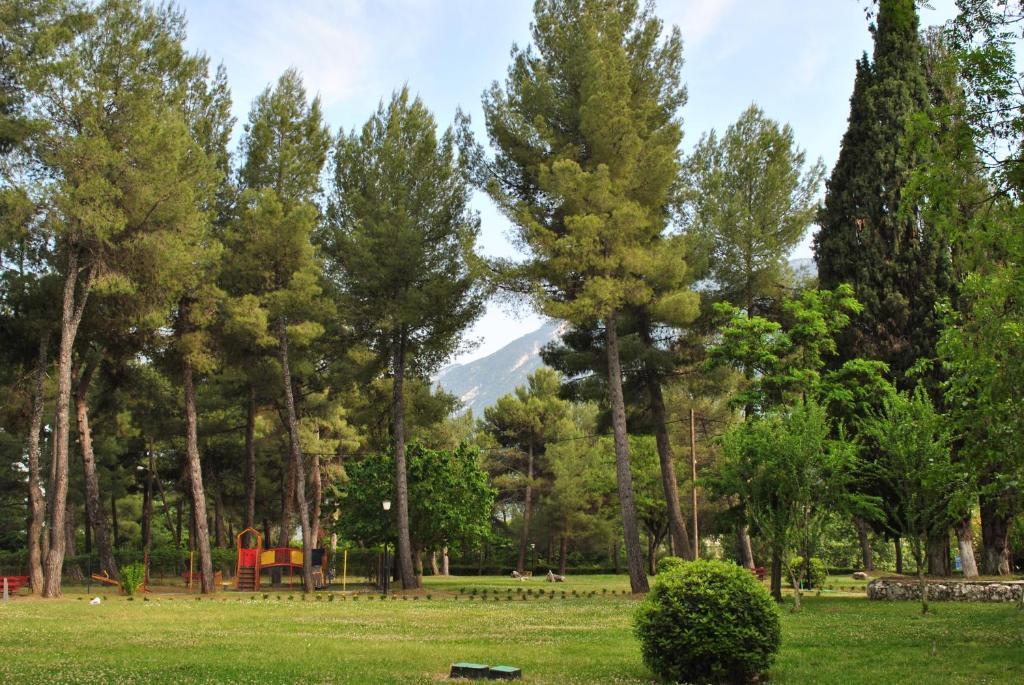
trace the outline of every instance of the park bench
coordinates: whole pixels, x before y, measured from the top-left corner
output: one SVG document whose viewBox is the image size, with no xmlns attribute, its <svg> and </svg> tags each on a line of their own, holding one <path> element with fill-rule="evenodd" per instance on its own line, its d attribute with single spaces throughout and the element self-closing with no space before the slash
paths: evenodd
<svg viewBox="0 0 1024 685">
<path fill-rule="evenodd" d="M 0 576 L 0 585 L 1 587 L 5 581 L 6 583 L 9 594 L 14 594 L 22 587 L 29 584 L 29 576 L 18 575 L 20 576 Z"/>
</svg>

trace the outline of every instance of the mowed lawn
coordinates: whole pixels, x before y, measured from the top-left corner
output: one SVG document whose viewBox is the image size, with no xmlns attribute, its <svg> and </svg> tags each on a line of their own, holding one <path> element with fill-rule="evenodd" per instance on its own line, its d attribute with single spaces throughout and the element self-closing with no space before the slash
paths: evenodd
<svg viewBox="0 0 1024 685">
<path fill-rule="evenodd" d="M 657 683 L 642 663 L 630 623 L 638 600 L 619 593 L 627 587 L 624 577 L 575 578 L 564 584 L 547 584 L 538 579 L 523 584 L 498 578 L 435 579 L 418 599 L 341 598 L 341 593 L 313 595 L 302 601 L 300 593 L 267 591 L 269 596 L 222 592 L 213 601 L 180 594 L 128 599 L 108 594 L 99 606 L 89 606 L 84 589 L 69 588 L 64 600 L 48 601 L 19 597 L 0 608 L 0 683 L 435 683 L 445 679 L 454 660 L 521 666 L 527 683 Z M 1024 615 L 1011 605 L 934 604 L 934 614 L 921 618 L 917 604 L 874 603 L 851 593 L 846 596 L 806 597 L 804 612 L 794 615 L 783 609 L 783 649 L 771 674 L 771 683 L 1018 683 L 1024 680 Z M 533 589 L 524 601 L 518 589 Z"/>
</svg>

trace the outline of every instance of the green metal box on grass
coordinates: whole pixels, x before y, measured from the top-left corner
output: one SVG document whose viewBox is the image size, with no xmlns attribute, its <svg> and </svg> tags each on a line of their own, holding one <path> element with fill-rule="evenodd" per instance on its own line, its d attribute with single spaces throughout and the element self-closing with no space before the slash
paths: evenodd
<svg viewBox="0 0 1024 685">
<path fill-rule="evenodd" d="M 499 665 L 490 668 L 488 675 L 489 679 L 502 680 L 512 680 L 521 679 L 522 675 L 521 669 L 516 667 Z"/>
</svg>

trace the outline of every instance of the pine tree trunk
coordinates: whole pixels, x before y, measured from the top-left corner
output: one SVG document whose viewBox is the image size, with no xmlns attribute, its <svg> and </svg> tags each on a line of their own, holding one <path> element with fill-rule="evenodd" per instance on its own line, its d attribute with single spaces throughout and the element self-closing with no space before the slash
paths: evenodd
<svg viewBox="0 0 1024 685">
<path fill-rule="evenodd" d="M 114 549 L 120 548 L 119 529 L 118 513 L 117 510 L 116 497 L 112 491 L 110 498 L 111 518 L 112 543 Z"/>
<path fill-rule="evenodd" d="M 955 528 L 958 544 L 958 549 L 961 561 L 962 576 L 966 579 L 974 579 L 978 577 L 979 573 L 974 551 L 974 540 L 971 517 L 968 515 L 956 524 Z"/>
<path fill-rule="evenodd" d="M 154 498 L 154 483 L 156 479 L 154 458 L 152 449 L 147 448 L 149 461 L 146 473 L 146 482 L 144 492 L 144 502 L 142 512 L 142 535 L 143 555 L 145 566 L 145 577 L 148 581 L 150 568 L 150 555 L 152 547 L 152 526 L 154 510 L 153 502 Z"/>
<path fill-rule="evenodd" d="M 617 313 L 611 313 L 605 320 L 606 347 L 608 366 L 608 382 L 615 448 L 616 472 L 624 532 L 628 572 L 629 572 L 632 593 L 645 593 L 650 589 L 644 567 L 643 553 L 640 541 L 634 497 L 630 460 L 617 332 Z"/>
<path fill-rule="evenodd" d="M 528 444 L 527 461 L 527 479 L 524 496 L 524 509 L 523 524 L 520 536 L 519 553 L 517 565 L 517 570 L 521 575 L 525 570 L 527 549 L 529 538 L 529 528 L 531 516 L 532 504 L 532 491 L 534 456 L 534 447 L 532 438 Z"/>
<path fill-rule="evenodd" d="M 440 575 L 440 572 L 438 564 L 438 555 L 436 550 L 431 552 L 430 559 L 430 563 L 432 575 L 436 577 Z"/>
<path fill-rule="evenodd" d="M 315 548 L 321 547 L 320 541 L 321 537 L 321 530 L 320 525 L 322 501 L 322 481 L 319 455 L 315 454 L 311 455 L 310 476 L 310 490 L 309 494 L 310 508 L 311 539 Z"/>
<path fill-rule="evenodd" d="M 1010 575 L 1009 535 L 1011 518 L 1008 514 L 1006 505 L 999 496 L 983 494 L 980 498 L 980 508 L 982 528 L 983 558 L 983 569 L 986 574 L 1004 576 Z"/>
<path fill-rule="evenodd" d="M 442 575 L 446 577 L 450 575 L 449 568 L 449 558 L 448 547 L 444 546 L 442 552 Z"/>
<path fill-rule="evenodd" d="M 403 588 L 409 589 L 417 586 L 412 562 L 409 519 L 405 434 L 404 382 L 405 364 L 405 349 L 404 330 L 396 336 L 393 353 L 392 437 L 394 442 L 396 475 L 395 482 L 395 490 L 397 509 L 397 558 Z"/>
<path fill-rule="evenodd" d="M 190 486 L 195 532 L 195 547 L 199 553 L 201 574 L 201 590 L 203 594 L 212 593 L 215 589 L 213 568 L 208 526 L 205 496 L 197 437 L 197 417 L 192 366 L 187 357 L 183 359 L 182 375 L 186 420 L 186 467 Z M 182 316 L 187 319 L 187 313 Z"/>
<path fill-rule="evenodd" d="M 300 525 L 302 536 L 303 564 L 303 584 L 305 592 L 311 592 L 314 588 L 312 572 L 312 545 L 309 507 L 306 495 L 306 470 L 299 437 L 299 429 L 292 383 L 286 323 L 283 318 L 279 320 L 279 352 L 283 375 L 283 381 L 290 442 L 290 451 L 295 470 L 295 491 L 296 507 L 299 513 Z"/>
<path fill-rule="evenodd" d="M 898 537 L 894 539 L 895 559 L 896 573 L 900 575 L 904 574 L 903 563 L 903 557 L 902 542 L 901 538 Z"/>
<path fill-rule="evenodd" d="M 250 383 L 245 439 L 246 461 L 246 504 L 244 528 L 255 528 L 255 510 L 257 477 L 256 470 L 255 440 L 256 402 L 256 393 L 255 386 Z M 245 544 L 251 545 L 255 542 L 250 538 Z M 267 542 L 271 542 L 268 537 Z"/>
<path fill-rule="evenodd" d="M 106 520 L 101 504 L 99 481 L 91 437 L 88 408 L 88 390 L 101 357 L 95 355 L 87 361 L 77 384 L 74 397 L 77 421 L 79 445 L 83 466 L 86 506 L 93 531 L 93 537 L 98 554 L 101 569 L 109 574 L 111 578 L 119 578 L 118 568 L 112 549 L 117 546 L 116 540 L 112 544 L 110 538 L 112 532 L 116 539 L 116 512 L 112 511 L 114 515 L 112 530 L 108 531 Z"/>
<path fill-rule="evenodd" d="M 29 478 L 28 482 L 29 494 L 28 559 L 30 582 L 33 592 L 38 595 L 42 593 L 44 584 L 43 565 L 42 533 L 45 521 L 46 509 L 40 473 L 41 449 L 41 433 L 43 420 L 45 397 L 45 385 L 49 336 L 45 333 L 40 339 L 32 401 L 32 411 L 28 441 Z"/>
<path fill-rule="evenodd" d="M 740 556 L 741 565 L 752 570 L 756 568 L 752 547 L 752 543 L 749 535 L 748 526 L 745 524 L 739 524 L 736 529 L 737 536 L 737 540 Z"/>
<path fill-rule="evenodd" d="M 72 389 L 71 375 L 73 346 L 85 307 L 91 283 L 91 270 L 86 273 L 76 303 L 76 292 L 79 270 L 77 247 L 70 246 L 64 282 L 61 318 L 61 332 L 57 363 L 58 374 L 54 424 L 52 440 L 53 452 L 50 483 L 46 493 L 49 498 L 49 530 L 54 531 L 63 531 L 65 526 L 68 479 L 69 413 Z M 61 596 L 61 577 L 65 552 L 65 536 L 58 534 L 51 534 L 44 569 L 43 597 L 56 598 Z"/>
<path fill-rule="evenodd" d="M 869 525 L 863 520 L 854 516 L 853 524 L 857 533 L 859 543 L 861 550 L 863 571 L 870 572 L 874 571 L 873 558 L 873 554 L 869 538 L 870 529 Z"/>
<path fill-rule="evenodd" d="M 66 558 L 72 558 L 77 555 L 76 546 L 76 533 L 77 527 L 75 521 L 75 507 L 72 505 L 67 508 L 65 523 L 65 542 Z M 84 579 L 84 575 L 80 566 L 76 563 L 66 564 L 64 575 L 73 583 L 79 583 Z"/>
<path fill-rule="evenodd" d="M 560 536 L 559 553 L 559 575 L 566 575 L 568 557 L 568 537 L 564 534 Z"/>
<path fill-rule="evenodd" d="M 656 442 L 659 460 L 673 550 L 674 554 L 686 559 L 694 558 L 681 509 L 678 484 L 674 464 L 674 457 L 667 427 L 666 410 L 661 385 L 657 379 L 653 379 L 648 382 L 648 386 L 655 429 Z"/>
<path fill-rule="evenodd" d="M 215 546 L 219 549 L 227 549 L 227 536 L 225 528 L 225 511 L 220 483 L 219 479 L 213 482 L 214 494 L 214 518 Z"/>
<path fill-rule="evenodd" d="M 295 499 L 296 477 L 296 470 L 294 461 L 290 455 L 285 465 L 285 476 L 282 482 L 281 507 L 281 517 L 278 540 L 278 547 L 288 547 L 292 536 L 292 515 Z"/>
</svg>

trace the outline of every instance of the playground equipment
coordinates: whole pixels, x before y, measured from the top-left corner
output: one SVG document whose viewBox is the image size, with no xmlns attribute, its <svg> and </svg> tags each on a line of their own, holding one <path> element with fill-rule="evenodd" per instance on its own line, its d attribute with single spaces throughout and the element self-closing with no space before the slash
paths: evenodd
<svg viewBox="0 0 1024 685">
<path fill-rule="evenodd" d="M 259 589 L 261 572 L 265 569 L 280 568 L 287 568 L 289 573 L 289 582 L 291 583 L 295 569 L 302 569 L 304 560 L 302 550 L 290 548 L 263 548 L 263 536 L 254 528 L 247 528 L 236 535 L 236 545 L 238 556 L 235 576 L 237 589 L 243 591 L 255 591 Z M 324 587 L 327 583 L 327 556 L 325 548 L 312 549 L 311 557 L 314 581 L 317 587 Z M 243 538 L 248 534 L 252 534 L 256 541 L 256 547 L 243 547 Z"/>
</svg>

